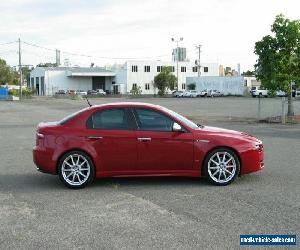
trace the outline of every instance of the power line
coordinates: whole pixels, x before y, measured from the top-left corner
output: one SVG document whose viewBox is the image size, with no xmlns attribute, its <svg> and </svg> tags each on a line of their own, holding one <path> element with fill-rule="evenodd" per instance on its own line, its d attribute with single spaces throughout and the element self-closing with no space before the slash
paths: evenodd
<svg viewBox="0 0 300 250">
<path fill-rule="evenodd" d="M 2 46 L 12 44 L 18 42 L 16 41 L 10 41 L 12 42 L 1 43 L 0 46 Z"/>
<path fill-rule="evenodd" d="M 38 45 L 30 43 L 23 41 L 21 42 L 23 43 L 30 46 L 39 48 L 51 51 L 55 51 L 57 50 L 48 48 Z"/>
<path fill-rule="evenodd" d="M 77 56 L 82 57 L 100 59 L 105 59 L 122 60 L 132 60 L 145 59 L 149 59 L 157 57 L 164 57 L 169 55 L 162 55 L 149 57 L 110 57 L 98 56 L 94 56 L 86 54 L 81 54 L 72 52 L 64 51 L 61 50 L 61 54 L 65 54 L 73 56 Z M 43 49 L 50 51 L 56 51 L 56 49 L 49 48 L 35 44 L 23 41 L 21 42 L 23 43 L 30 46 L 38 48 Z"/>
</svg>

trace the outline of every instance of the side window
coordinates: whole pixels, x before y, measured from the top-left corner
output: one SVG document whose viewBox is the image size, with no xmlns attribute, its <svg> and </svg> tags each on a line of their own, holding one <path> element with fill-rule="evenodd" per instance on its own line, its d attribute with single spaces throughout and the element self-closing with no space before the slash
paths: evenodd
<svg viewBox="0 0 300 250">
<path fill-rule="evenodd" d="M 87 123 L 87 127 L 93 129 L 97 129 L 118 130 L 129 130 L 129 127 L 126 113 L 125 109 L 119 108 L 121 109 L 110 109 L 93 113 L 91 117 L 88 119 Z"/>
<path fill-rule="evenodd" d="M 173 120 L 166 116 L 158 112 L 151 110 L 141 108 L 137 108 L 135 109 L 135 113 L 137 120 L 138 124 L 138 128 L 139 130 L 150 131 L 162 131 L 171 132 L 172 130 L 173 122 L 174 124 Z"/>
</svg>

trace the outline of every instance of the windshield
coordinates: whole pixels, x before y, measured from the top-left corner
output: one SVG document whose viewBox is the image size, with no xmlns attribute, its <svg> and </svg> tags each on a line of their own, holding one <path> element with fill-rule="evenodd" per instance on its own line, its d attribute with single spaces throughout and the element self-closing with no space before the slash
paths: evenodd
<svg viewBox="0 0 300 250">
<path fill-rule="evenodd" d="M 190 127 L 191 128 L 196 129 L 200 127 L 195 123 L 191 121 L 183 116 L 173 111 L 166 108 L 162 107 L 163 110 L 172 116 L 176 118 L 186 125 Z"/>
</svg>

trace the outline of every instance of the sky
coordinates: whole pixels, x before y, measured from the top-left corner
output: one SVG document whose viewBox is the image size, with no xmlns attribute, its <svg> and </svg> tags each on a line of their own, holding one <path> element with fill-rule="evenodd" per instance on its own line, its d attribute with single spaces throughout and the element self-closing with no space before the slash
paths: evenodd
<svg viewBox="0 0 300 250">
<path fill-rule="evenodd" d="M 235 68 L 240 62 L 242 71 L 252 70 L 257 57 L 253 54 L 255 42 L 271 33 L 270 29 L 276 15 L 281 13 L 291 19 L 300 19 L 300 0 L 211 0 L 207 1 L 197 0 L 125 0 L 121 1 L 113 0 L 8 0 L 0 0 L 0 54 L 0 58 L 4 59 L 12 66 L 18 65 L 18 43 L 3 45 L 2 43 L 17 41 L 19 37 L 25 43 L 21 43 L 22 57 L 22 64 L 33 65 L 48 62 L 55 62 L 55 49 L 59 49 L 61 53 L 61 62 L 68 58 L 72 65 L 89 66 L 92 62 L 98 66 L 116 63 L 124 63 L 127 58 L 135 58 L 141 60 L 154 60 L 171 61 L 172 49 L 177 45 L 170 39 L 183 37 L 183 41 L 178 44 L 187 48 L 188 59 L 194 61 L 197 57 L 196 45 L 202 44 L 201 62 L 212 63 L 217 63 Z M 44 49 L 28 45 L 26 43 L 38 45 L 49 49 Z M 91 56 L 76 56 L 65 52 Z"/>
</svg>

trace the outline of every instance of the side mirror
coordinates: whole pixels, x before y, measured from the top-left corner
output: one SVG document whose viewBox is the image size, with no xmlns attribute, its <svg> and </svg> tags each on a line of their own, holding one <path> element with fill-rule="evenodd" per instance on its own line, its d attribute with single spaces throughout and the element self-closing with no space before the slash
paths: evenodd
<svg viewBox="0 0 300 250">
<path fill-rule="evenodd" d="M 184 130 L 182 128 L 178 123 L 174 122 L 173 125 L 173 132 L 181 132 Z"/>
</svg>

